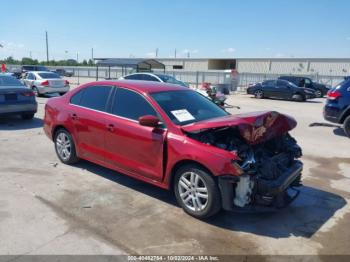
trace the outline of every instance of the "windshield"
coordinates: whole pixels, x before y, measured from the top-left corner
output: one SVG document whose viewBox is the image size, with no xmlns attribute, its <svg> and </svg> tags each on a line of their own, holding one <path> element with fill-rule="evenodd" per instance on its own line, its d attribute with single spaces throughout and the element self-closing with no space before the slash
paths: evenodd
<svg viewBox="0 0 350 262">
<path fill-rule="evenodd" d="M 156 74 L 156 76 L 158 76 L 162 81 L 167 83 L 180 85 L 186 87 L 188 87 L 184 82 L 180 81 L 175 78 L 171 76 L 167 75 Z"/>
<path fill-rule="evenodd" d="M 174 124 L 179 125 L 184 125 L 209 119 L 219 117 L 227 116 L 228 113 L 212 102 L 208 99 L 198 93 L 194 91 L 188 90 L 181 90 L 177 91 L 169 91 L 154 93 L 150 94 L 153 98 L 165 112 Z"/>
<path fill-rule="evenodd" d="M 56 79 L 61 77 L 57 74 L 55 73 L 39 73 L 38 75 L 43 79 Z"/>
<path fill-rule="evenodd" d="M 21 82 L 15 78 L 11 76 L 0 76 L 0 87 L 5 86 L 22 86 Z"/>
</svg>

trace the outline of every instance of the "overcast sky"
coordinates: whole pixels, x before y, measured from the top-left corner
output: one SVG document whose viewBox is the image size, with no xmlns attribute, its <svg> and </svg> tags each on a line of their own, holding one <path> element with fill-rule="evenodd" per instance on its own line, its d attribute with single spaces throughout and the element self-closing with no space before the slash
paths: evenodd
<svg viewBox="0 0 350 262">
<path fill-rule="evenodd" d="M 159 57 L 173 57 L 176 48 L 178 57 L 185 57 L 189 51 L 191 57 L 346 57 L 350 57 L 350 0 L 344 0 L 205 0 L 93 0 L 62 0 L 56 1 L 38 0 L 29 2 L 16 0 L 0 0 L 1 19 L 0 24 L 0 59 L 11 55 L 16 58 L 31 57 L 41 60 L 46 59 L 45 42 L 45 31 L 48 30 L 50 59 L 76 58 L 77 51 L 81 60 L 91 58 L 91 48 L 94 48 L 95 57 L 153 57 L 158 47 Z"/>
</svg>

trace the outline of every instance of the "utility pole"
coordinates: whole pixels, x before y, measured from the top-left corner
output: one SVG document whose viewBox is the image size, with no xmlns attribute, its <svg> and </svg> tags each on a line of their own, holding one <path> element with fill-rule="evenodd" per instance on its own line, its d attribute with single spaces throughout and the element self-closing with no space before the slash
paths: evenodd
<svg viewBox="0 0 350 262">
<path fill-rule="evenodd" d="M 46 50 L 47 62 L 49 62 L 49 56 L 48 41 L 48 35 L 47 31 L 45 32 L 46 38 Z"/>
<path fill-rule="evenodd" d="M 91 48 L 91 59 L 93 62 L 94 56 L 94 48 Z"/>
<path fill-rule="evenodd" d="M 29 53 L 30 55 L 31 60 L 32 58 L 32 51 L 30 51 Z"/>
<path fill-rule="evenodd" d="M 80 77 L 80 69 L 78 66 L 77 71 L 78 71 L 77 74 L 77 79 L 78 83 L 76 84 L 80 85 L 79 79 L 80 81 L 79 77 L 80 79 L 79 75 Z M 77 51 L 76 56 L 77 65 L 79 62 L 79 54 Z"/>
<path fill-rule="evenodd" d="M 157 47 L 156 50 L 155 55 L 157 59 L 158 55 L 159 49 Z"/>
<path fill-rule="evenodd" d="M 175 47 L 175 50 L 174 57 L 177 58 L 177 51 Z"/>
<path fill-rule="evenodd" d="M 187 58 L 190 58 L 190 51 L 188 51 L 187 54 Z"/>
</svg>

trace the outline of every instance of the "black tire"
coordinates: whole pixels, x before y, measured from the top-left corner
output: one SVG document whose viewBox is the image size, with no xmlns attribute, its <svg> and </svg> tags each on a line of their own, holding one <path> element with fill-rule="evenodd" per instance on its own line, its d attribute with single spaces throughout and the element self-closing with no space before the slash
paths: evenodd
<svg viewBox="0 0 350 262">
<path fill-rule="evenodd" d="M 322 91 L 323 90 L 318 89 L 316 91 L 315 89 L 315 94 L 316 98 L 322 98 L 324 95 Z"/>
<path fill-rule="evenodd" d="M 306 100 L 306 99 L 304 95 L 300 94 L 297 94 L 293 95 L 293 97 L 296 101 L 301 102 L 307 101 Z"/>
<path fill-rule="evenodd" d="M 264 94 L 262 90 L 258 89 L 259 90 L 254 91 L 254 94 L 255 98 L 260 99 L 264 98 Z"/>
<path fill-rule="evenodd" d="M 78 162 L 79 160 L 79 158 L 77 157 L 75 145 L 74 141 L 71 135 L 66 129 L 62 128 L 60 128 L 55 132 L 54 139 L 55 150 L 58 157 L 62 163 L 67 164 L 73 164 Z M 66 136 L 70 143 L 70 152 L 69 157 L 65 158 L 59 153 L 58 144 L 58 142 L 57 141 L 61 134 L 63 134 Z"/>
<path fill-rule="evenodd" d="M 30 120 L 33 119 L 35 114 L 33 113 L 26 113 L 28 114 L 23 114 L 21 115 L 22 119 L 26 120 Z"/>
<path fill-rule="evenodd" d="M 222 206 L 221 199 L 220 191 L 217 184 L 211 174 L 207 171 L 201 167 L 193 164 L 185 165 L 179 168 L 176 173 L 174 179 L 174 190 L 177 202 L 182 207 L 185 212 L 194 217 L 201 219 L 207 218 L 212 216 L 216 214 L 220 211 Z M 180 195 L 180 187 L 179 183 L 182 176 L 192 172 L 199 176 L 204 185 L 207 189 L 207 200 L 205 206 L 202 210 L 193 210 L 188 207 Z M 189 193 L 192 195 L 186 195 L 189 197 L 195 197 L 194 194 L 197 194 L 202 191 L 199 191 L 195 193 Z M 190 200 L 190 202 L 194 203 L 193 200 Z"/>
<path fill-rule="evenodd" d="M 344 130 L 347 136 L 350 138 L 350 114 L 345 120 L 343 124 Z"/>
</svg>

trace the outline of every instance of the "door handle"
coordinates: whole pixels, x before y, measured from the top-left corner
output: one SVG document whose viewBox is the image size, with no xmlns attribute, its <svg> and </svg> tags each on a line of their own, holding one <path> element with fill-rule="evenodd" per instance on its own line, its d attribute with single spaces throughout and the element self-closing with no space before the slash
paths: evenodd
<svg viewBox="0 0 350 262">
<path fill-rule="evenodd" d="M 78 117 L 74 112 L 71 116 L 71 117 L 73 120 L 77 120 L 78 118 Z"/>
<path fill-rule="evenodd" d="M 107 127 L 107 130 L 110 132 L 114 132 L 115 128 L 113 124 L 109 124 Z"/>
</svg>

